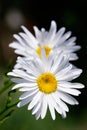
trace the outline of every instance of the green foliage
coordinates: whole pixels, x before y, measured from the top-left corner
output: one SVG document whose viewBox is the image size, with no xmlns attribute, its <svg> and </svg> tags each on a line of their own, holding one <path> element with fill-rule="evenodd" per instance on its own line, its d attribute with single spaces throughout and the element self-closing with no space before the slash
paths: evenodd
<svg viewBox="0 0 87 130">
<path fill-rule="evenodd" d="M 2 81 L 3 79 L 2 84 L 0 88 L 0 100 L 3 100 L 1 105 L 1 102 L 0 105 L 0 124 L 1 124 L 10 117 L 14 110 L 16 110 L 16 106 L 18 102 L 19 101 L 15 99 L 14 101 L 13 96 L 16 92 L 16 90 L 11 90 L 11 88 L 14 83 L 12 82 L 10 82 L 12 81 L 8 78 L 7 73 L 11 68 L 11 64 L 10 63 L 5 71 L 4 75 L 2 77 Z"/>
</svg>

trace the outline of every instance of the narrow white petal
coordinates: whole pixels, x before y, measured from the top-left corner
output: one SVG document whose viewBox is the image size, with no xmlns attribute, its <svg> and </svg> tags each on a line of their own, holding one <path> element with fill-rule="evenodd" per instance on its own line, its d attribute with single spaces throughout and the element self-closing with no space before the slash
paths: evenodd
<svg viewBox="0 0 87 130">
<path fill-rule="evenodd" d="M 12 36 L 17 39 L 21 45 L 25 45 L 25 44 L 19 35 L 15 34 Z"/>
<path fill-rule="evenodd" d="M 33 49 L 37 49 L 37 45 L 29 39 L 29 37 L 24 33 L 19 33 L 20 36 L 26 41 L 27 45 L 27 47 L 31 47 Z M 32 44 L 31 45 L 31 43 L 32 43 Z M 26 47 L 26 49 L 27 49 L 27 48 Z M 32 50 L 31 49 L 31 51 L 32 51 Z"/>
<path fill-rule="evenodd" d="M 30 81 L 20 78 L 11 78 L 11 82 L 12 81 L 16 83 L 28 83 Z"/>
<path fill-rule="evenodd" d="M 39 101 L 41 99 L 42 93 L 40 92 L 38 92 L 34 97 L 30 104 L 29 103 L 28 110 L 29 110 L 33 108 Z"/>
<path fill-rule="evenodd" d="M 60 99 L 61 99 L 65 102 L 72 105 L 76 105 L 74 104 L 78 105 L 78 101 L 73 97 L 66 93 L 62 92 L 59 92 L 58 90 L 58 95 Z"/>
<path fill-rule="evenodd" d="M 66 112 L 64 111 L 62 111 L 62 117 L 65 118 L 66 118 Z"/>
<path fill-rule="evenodd" d="M 64 58 L 62 51 L 57 57 L 54 58 L 56 58 L 52 66 L 50 71 L 54 73 L 55 73 L 55 72 L 58 67 L 58 65 L 59 67 Z"/>
<path fill-rule="evenodd" d="M 60 107 L 64 110 L 68 112 L 69 110 L 68 106 L 61 100 L 60 99 L 58 96 L 58 93 L 54 92 L 56 93 L 52 94 L 53 97 L 56 103 L 59 104 Z"/>
<path fill-rule="evenodd" d="M 41 102 L 37 102 L 39 103 L 35 106 L 34 107 L 32 111 L 32 115 L 36 114 L 39 110 L 41 106 Z"/>
<path fill-rule="evenodd" d="M 72 64 L 68 64 L 67 62 L 67 66 L 58 72 L 57 71 L 56 78 L 57 76 L 59 81 L 61 78 L 62 76 L 63 78 L 63 74 L 65 76 L 67 72 L 69 72 L 72 68 Z"/>
<path fill-rule="evenodd" d="M 58 86 L 58 90 L 61 91 L 65 92 L 72 95 L 77 96 L 82 93 L 78 90 L 71 88 L 63 88 L 62 86 Z"/>
<path fill-rule="evenodd" d="M 47 36 L 47 41 L 48 39 L 50 43 L 51 39 L 52 41 L 55 35 L 57 26 L 56 28 L 56 23 L 57 22 L 53 21 L 52 20 L 49 32 Z"/>
<path fill-rule="evenodd" d="M 84 88 L 84 85 L 80 83 L 72 83 L 65 81 L 62 81 L 58 82 L 59 86 L 61 86 L 65 88 L 78 88 L 76 89 Z"/>
<path fill-rule="evenodd" d="M 12 90 L 22 87 L 30 87 L 37 86 L 37 84 L 35 83 L 22 83 L 15 85 L 12 89 Z"/>
<path fill-rule="evenodd" d="M 36 118 L 37 121 L 40 117 L 41 113 L 41 106 L 40 108 L 37 112 L 35 116 Z"/>
<path fill-rule="evenodd" d="M 67 39 L 71 36 L 71 31 L 70 31 L 66 33 L 65 33 L 58 43 L 59 44 L 61 44 Z"/>
<path fill-rule="evenodd" d="M 56 34 L 55 39 L 55 44 L 58 40 L 59 42 L 60 37 L 61 38 L 65 31 L 65 27 L 60 28 L 59 30 Z"/>
<path fill-rule="evenodd" d="M 38 89 L 30 91 L 29 91 L 22 94 L 19 98 L 21 100 L 22 100 L 28 97 L 37 93 L 38 91 Z"/>
<path fill-rule="evenodd" d="M 49 108 L 51 115 L 52 119 L 55 120 L 56 116 L 55 115 L 55 111 L 54 107 L 52 103 L 52 101 L 50 97 L 50 95 L 47 100 Z"/>
<path fill-rule="evenodd" d="M 19 76 L 13 72 L 8 72 L 7 75 L 10 76 Z"/>
<path fill-rule="evenodd" d="M 26 49 L 18 42 L 13 42 L 11 43 L 10 43 L 9 47 L 11 47 L 15 49 L 19 49 L 23 51 Z"/>
<path fill-rule="evenodd" d="M 51 103 L 55 109 L 59 114 L 62 114 L 62 112 L 61 108 L 54 98 L 53 95 L 55 95 L 55 93 L 52 93 L 50 97 Z"/>
<path fill-rule="evenodd" d="M 19 89 L 19 91 L 23 92 L 28 91 L 34 90 L 38 88 L 35 86 L 31 87 L 25 87 L 27 88 L 24 87 Z"/>
<path fill-rule="evenodd" d="M 72 61 L 79 59 L 78 58 L 77 54 L 75 53 L 69 53 L 69 60 Z"/>
<path fill-rule="evenodd" d="M 48 65 L 47 58 L 46 57 L 46 53 L 44 49 L 44 47 L 41 51 L 41 56 L 42 56 L 41 60 L 43 61 L 44 65 L 44 70 L 47 71 Z"/>
<path fill-rule="evenodd" d="M 42 120 L 45 116 L 47 111 L 47 96 L 45 94 L 43 97 L 42 103 L 41 116 Z"/>
<path fill-rule="evenodd" d="M 28 29 L 26 27 L 22 26 L 21 27 L 25 32 L 28 36 L 33 42 L 33 43 L 37 44 L 37 42 L 36 38 L 32 35 L 30 31 L 28 31 Z"/>
<path fill-rule="evenodd" d="M 72 37 L 70 38 L 65 42 L 68 46 L 72 46 L 75 45 L 76 37 Z"/>
<path fill-rule="evenodd" d="M 32 70 L 30 71 L 32 75 L 29 74 L 23 70 L 18 69 L 14 69 L 13 71 L 14 75 L 13 76 L 16 74 L 17 77 L 23 78 L 28 80 L 31 79 L 29 80 L 33 79 L 31 80 L 36 81 L 36 76 L 37 78 L 38 73 L 35 73 L 34 71 L 34 74 Z M 29 67 L 28 72 L 30 69 Z M 32 67 L 31 69 L 33 69 Z M 35 68 L 34 67 L 34 69 L 35 69 Z"/>
<path fill-rule="evenodd" d="M 72 80 L 78 77 L 79 77 L 82 72 L 82 70 L 80 69 L 72 69 L 70 72 L 65 75 L 61 76 L 60 79 L 61 80 L 71 81 Z"/>
<path fill-rule="evenodd" d="M 35 35 L 38 41 L 38 46 L 40 44 L 41 46 L 40 42 L 42 38 L 42 33 L 35 25 L 34 27 Z"/>
<path fill-rule="evenodd" d="M 27 104 L 32 100 L 33 96 L 32 96 L 30 97 L 29 97 L 21 101 L 17 104 L 17 107 L 21 107 Z"/>
</svg>

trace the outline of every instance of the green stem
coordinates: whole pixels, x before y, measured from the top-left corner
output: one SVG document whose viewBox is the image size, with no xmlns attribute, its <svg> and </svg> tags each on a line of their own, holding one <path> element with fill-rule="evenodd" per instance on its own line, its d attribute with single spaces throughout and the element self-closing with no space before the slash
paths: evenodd
<svg viewBox="0 0 87 130">
<path fill-rule="evenodd" d="M 12 103 L 7 104 L 5 108 L 0 112 L 0 116 L 1 115 L 9 109 L 15 106 L 15 104 L 16 106 L 19 101 L 18 100 Z"/>
<path fill-rule="evenodd" d="M 11 82 L 9 83 L 8 84 L 3 86 L 1 90 L 0 88 L 0 94 L 1 94 L 9 88 L 13 83 Z M 6 83 L 5 82 L 5 84 L 6 84 Z"/>
</svg>

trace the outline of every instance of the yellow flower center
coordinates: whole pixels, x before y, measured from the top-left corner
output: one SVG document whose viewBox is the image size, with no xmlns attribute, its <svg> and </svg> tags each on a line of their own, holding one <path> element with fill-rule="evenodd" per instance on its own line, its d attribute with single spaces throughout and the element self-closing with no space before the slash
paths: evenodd
<svg viewBox="0 0 87 130">
<path fill-rule="evenodd" d="M 51 73 L 49 72 L 47 72 L 42 74 L 38 77 L 37 82 L 37 83 L 39 90 L 47 94 L 51 93 L 56 91 L 57 87 L 57 83 L 58 83 L 55 76 Z"/>
<path fill-rule="evenodd" d="M 51 50 L 51 48 L 47 46 L 44 46 L 44 47 L 46 54 L 47 59 Z M 41 59 L 41 50 L 42 48 L 43 47 L 39 46 L 36 51 L 36 52 L 39 56 Z"/>
</svg>

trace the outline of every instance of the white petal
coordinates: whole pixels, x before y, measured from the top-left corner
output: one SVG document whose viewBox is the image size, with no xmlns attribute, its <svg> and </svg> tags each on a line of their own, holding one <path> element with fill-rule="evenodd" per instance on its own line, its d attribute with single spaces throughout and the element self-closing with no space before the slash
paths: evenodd
<svg viewBox="0 0 87 130">
<path fill-rule="evenodd" d="M 37 42 L 36 38 L 32 35 L 30 31 L 28 31 L 26 27 L 22 26 L 21 27 L 25 32 L 28 36 L 33 42 L 33 43 L 37 44 Z"/>
<path fill-rule="evenodd" d="M 41 106 L 40 108 L 37 112 L 35 116 L 36 118 L 37 121 L 40 117 L 41 113 Z"/>
<path fill-rule="evenodd" d="M 56 45 L 59 41 L 65 31 L 65 27 L 61 27 L 63 28 L 60 28 L 58 32 L 57 32 L 55 37 L 53 46 L 57 46 Z"/>
<path fill-rule="evenodd" d="M 66 33 L 65 33 L 58 43 L 58 45 L 61 44 L 67 39 L 71 36 L 71 31 L 70 31 Z"/>
<path fill-rule="evenodd" d="M 38 88 L 35 86 L 31 87 L 25 87 L 27 88 L 24 87 L 19 89 L 19 91 L 23 92 L 28 91 L 34 90 Z"/>
<path fill-rule="evenodd" d="M 61 91 L 65 92 L 72 95 L 77 96 L 82 93 L 78 90 L 71 88 L 63 88 L 62 86 L 58 86 L 58 90 Z"/>
<path fill-rule="evenodd" d="M 59 92 L 58 90 L 58 95 L 60 99 L 61 99 L 65 102 L 72 105 L 76 105 L 74 104 L 78 105 L 78 101 L 73 97 L 66 93 L 62 92 Z"/>
<path fill-rule="evenodd" d="M 55 112 L 54 107 L 52 103 L 53 103 L 49 95 L 47 100 L 49 108 L 53 121 L 54 119 L 55 121 L 56 116 L 55 118 Z"/>
<path fill-rule="evenodd" d="M 79 77 L 82 72 L 82 70 L 80 69 L 72 69 L 70 72 L 66 73 L 66 75 L 61 76 L 60 79 L 61 80 L 71 81 L 72 80 L 78 77 Z"/>
<path fill-rule="evenodd" d="M 57 57 L 54 58 L 56 58 L 52 66 L 50 71 L 53 73 L 55 73 L 55 72 L 58 67 L 58 65 L 59 67 L 64 58 L 62 51 Z"/>
<path fill-rule="evenodd" d="M 65 88 L 78 88 L 76 89 L 80 88 L 78 89 L 83 88 L 84 88 L 84 85 L 80 83 L 72 83 L 64 81 L 60 81 L 59 83 L 58 81 L 59 86 L 61 86 Z"/>
<path fill-rule="evenodd" d="M 60 99 L 58 96 L 58 93 L 54 92 L 56 93 L 52 94 L 53 97 L 56 103 L 59 104 L 60 107 L 64 110 L 68 112 L 69 110 L 68 106 L 61 100 Z M 61 114 L 62 114 L 62 113 L 61 112 Z"/>
<path fill-rule="evenodd" d="M 34 74 L 32 70 L 30 71 L 32 75 L 31 75 L 24 71 L 19 69 L 14 69 L 13 72 L 14 74 L 15 72 L 16 76 L 21 78 L 21 77 L 28 80 L 31 79 L 29 80 L 33 79 L 31 80 L 35 81 L 38 74 L 38 71 L 36 74 L 34 71 Z M 28 72 L 30 69 L 29 67 Z M 33 69 L 32 67 L 31 69 Z M 31 66 L 30 65 L 30 67 L 31 67 Z M 35 69 L 35 68 L 34 67 L 34 69 Z"/>
<path fill-rule="evenodd" d="M 29 103 L 28 110 L 29 110 L 33 108 L 39 101 L 41 99 L 42 93 L 40 92 L 38 92 L 34 97 L 30 104 Z"/>
<path fill-rule="evenodd" d="M 44 70 L 47 71 L 48 65 L 47 58 L 46 57 L 46 53 L 44 49 L 45 48 L 42 48 L 41 53 L 42 58 L 40 59 L 43 61 L 44 65 Z"/>
<path fill-rule="evenodd" d="M 61 76 L 62 78 L 64 74 L 64 77 L 68 71 L 69 72 L 72 68 L 72 64 L 68 64 L 67 62 L 68 65 L 64 68 L 58 72 L 57 71 L 56 78 L 57 76 L 58 80 L 61 80 Z"/>
<path fill-rule="evenodd" d="M 66 118 L 66 112 L 64 110 L 62 113 L 62 117 L 65 118 Z"/>
<path fill-rule="evenodd" d="M 35 83 L 21 83 L 16 85 L 11 89 L 13 90 L 17 88 L 24 87 L 30 87 L 37 86 L 37 84 Z"/>
<path fill-rule="evenodd" d="M 49 32 L 47 36 L 47 41 L 48 39 L 50 43 L 51 39 L 52 41 L 54 37 L 56 32 L 56 23 L 57 22 L 53 21 L 52 20 L 51 25 Z"/>
<path fill-rule="evenodd" d="M 37 102 L 39 103 L 35 106 L 34 107 L 32 113 L 32 115 L 36 114 L 39 110 L 41 106 L 41 102 Z"/>
<path fill-rule="evenodd" d="M 42 120 L 45 116 L 47 111 L 47 96 L 45 94 L 42 101 L 42 104 L 41 115 Z"/>
<path fill-rule="evenodd" d="M 50 97 L 51 102 L 56 111 L 60 114 L 62 114 L 62 110 L 60 106 L 59 107 L 59 103 L 58 105 L 55 99 L 54 100 L 53 94 L 56 95 L 54 94 L 56 93 L 52 93 Z"/>
<path fill-rule="evenodd" d="M 11 78 L 11 82 L 12 81 L 16 83 L 28 83 L 30 81 L 20 78 Z"/>
<path fill-rule="evenodd" d="M 37 45 L 33 42 L 32 42 L 28 36 L 24 33 L 19 33 L 20 36 L 26 41 L 27 45 L 27 47 L 31 47 L 33 49 L 37 49 Z M 31 43 L 32 43 L 32 44 L 31 45 Z M 27 49 L 27 48 L 26 47 L 26 49 Z"/>
<path fill-rule="evenodd" d="M 19 76 L 13 72 L 8 72 L 7 75 L 10 76 Z"/>
<path fill-rule="evenodd" d="M 21 37 L 16 34 L 14 34 L 13 37 L 16 38 L 21 45 L 24 46 L 25 44 L 21 38 Z"/>
<path fill-rule="evenodd" d="M 21 101 L 17 104 L 17 107 L 21 107 L 27 104 L 32 100 L 33 96 L 32 96 L 30 97 L 29 97 Z"/>
<path fill-rule="evenodd" d="M 73 53 L 69 53 L 69 60 L 71 61 L 79 59 L 78 58 L 77 54 Z"/>
<path fill-rule="evenodd" d="M 76 37 L 72 37 L 68 39 L 65 43 L 66 44 L 69 46 L 71 46 L 75 45 Z"/>
<path fill-rule="evenodd" d="M 15 49 L 19 49 L 20 47 L 20 50 L 24 51 L 26 49 L 18 42 L 13 42 L 8 46 L 14 48 Z"/>
<path fill-rule="evenodd" d="M 38 92 L 38 89 L 35 90 L 26 92 L 22 94 L 19 98 L 21 100 L 22 100 L 35 94 Z"/>
<path fill-rule="evenodd" d="M 39 40 L 41 37 L 41 33 L 37 27 L 36 26 L 32 27 L 34 28 L 36 38 Z"/>
</svg>

